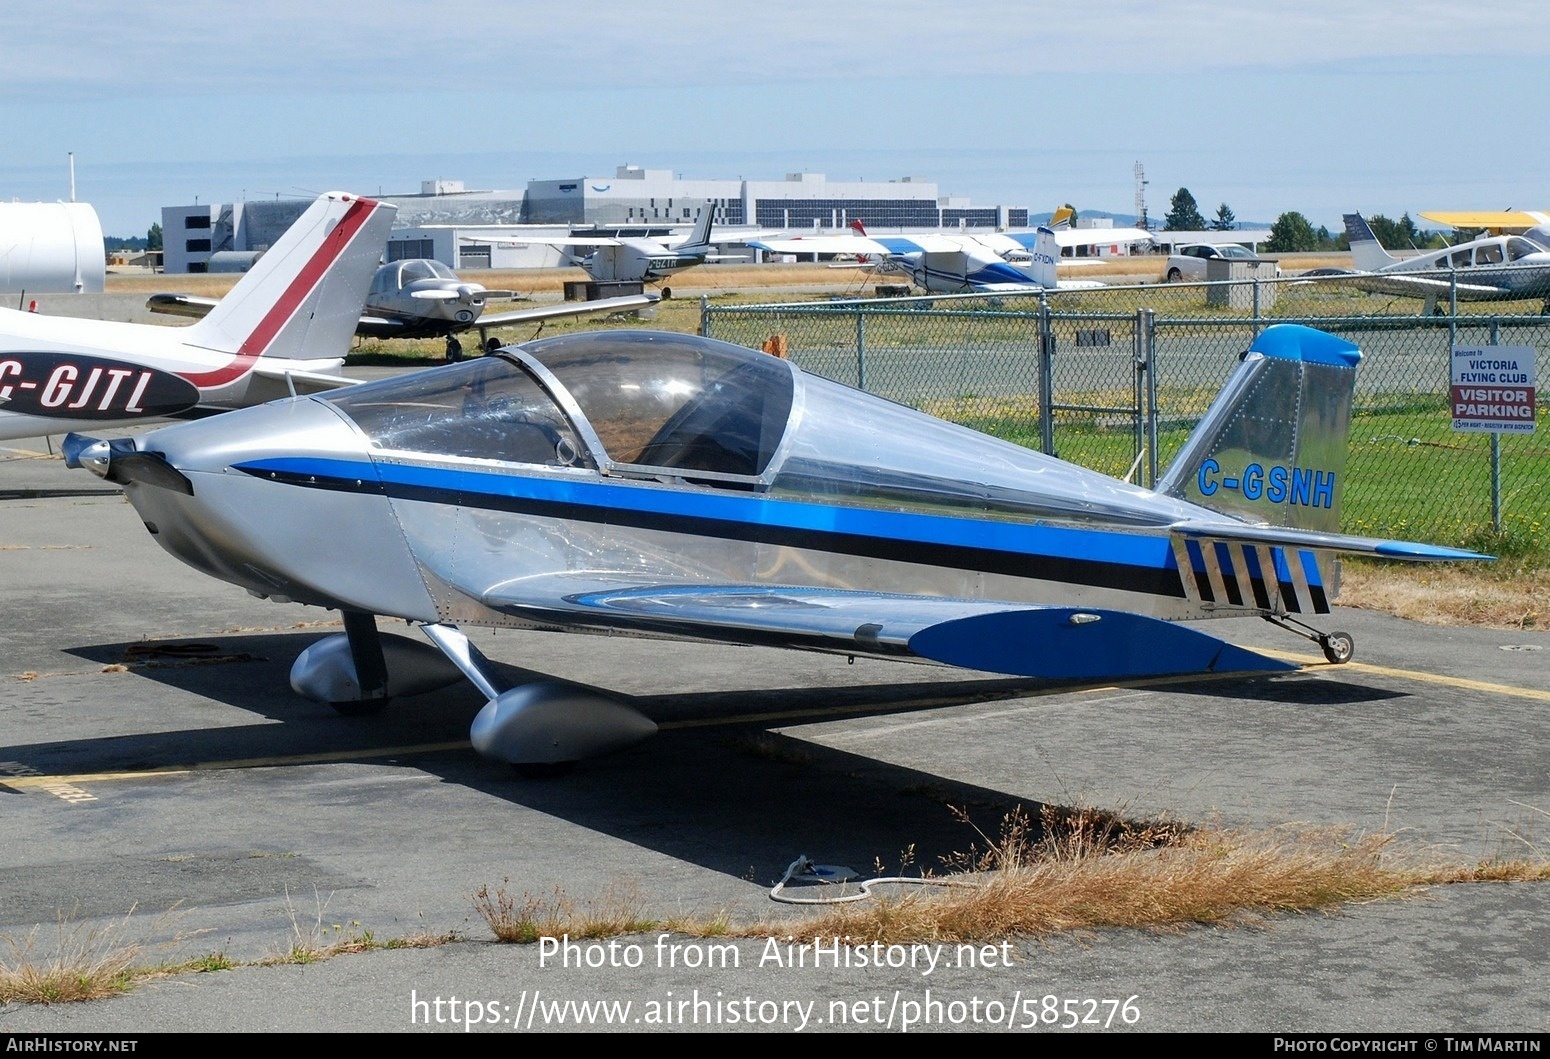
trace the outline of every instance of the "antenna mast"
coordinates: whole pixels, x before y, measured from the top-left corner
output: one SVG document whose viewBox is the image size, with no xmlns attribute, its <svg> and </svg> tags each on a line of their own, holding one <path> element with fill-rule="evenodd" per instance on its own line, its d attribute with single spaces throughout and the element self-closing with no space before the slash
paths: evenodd
<svg viewBox="0 0 1550 1059">
<path fill-rule="evenodd" d="M 1145 188 L 1147 183 L 1142 162 L 1138 160 L 1134 166 L 1135 188 L 1135 211 L 1137 219 L 1137 226 L 1144 230 L 1149 230 L 1149 224 L 1145 202 Z"/>
</svg>

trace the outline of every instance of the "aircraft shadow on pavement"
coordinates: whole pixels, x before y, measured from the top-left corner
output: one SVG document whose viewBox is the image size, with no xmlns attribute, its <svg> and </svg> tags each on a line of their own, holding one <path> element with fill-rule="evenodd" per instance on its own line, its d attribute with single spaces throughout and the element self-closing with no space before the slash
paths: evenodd
<svg viewBox="0 0 1550 1059">
<path fill-rule="evenodd" d="M 570 774 L 551 780 L 523 780 L 464 746 L 470 721 L 483 702 L 466 684 L 395 702 L 376 718 L 346 718 L 294 694 L 287 685 L 288 666 L 307 636 L 286 632 L 200 638 L 208 649 L 147 653 L 140 644 L 78 646 L 69 653 L 106 665 L 125 664 L 138 676 L 277 721 L 66 741 L 27 747 L 0 747 L 0 755 L 70 772 L 147 769 L 202 763 L 266 761 L 327 750 L 339 761 L 372 760 L 417 768 L 443 779 L 730 876 L 773 882 L 798 854 L 868 872 L 879 862 L 891 873 L 912 857 L 915 869 L 941 869 L 941 859 L 996 835 L 1003 816 L 1021 804 L 1037 819 L 1037 802 L 966 780 L 963 750 L 979 737 L 971 717 L 946 730 L 957 775 L 936 774 L 769 731 L 770 727 L 820 720 L 935 711 L 1049 690 L 1049 683 L 992 677 L 871 684 L 851 687 L 686 691 L 623 698 L 665 726 L 656 737 L 618 754 L 580 763 Z M 1165 685 L 1159 692 L 1326 706 L 1369 701 L 1394 693 L 1341 681 L 1249 678 Z M 514 681 L 549 675 L 501 664 L 503 674 Z M 381 750 L 400 747 L 406 752 L 383 757 Z"/>
</svg>

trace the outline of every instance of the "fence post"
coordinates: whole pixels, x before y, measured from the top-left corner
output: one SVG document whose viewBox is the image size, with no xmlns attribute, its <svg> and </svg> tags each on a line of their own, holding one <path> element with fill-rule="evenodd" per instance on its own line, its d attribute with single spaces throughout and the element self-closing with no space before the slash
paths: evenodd
<svg viewBox="0 0 1550 1059">
<path fill-rule="evenodd" d="M 856 310 L 857 387 L 863 391 L 867 390 L 867 378 L 865 348 L 865 317 L 862 309 L 858 304 Z"/>
<path fill-rule="evenodd" d="M 1144 320 L 1144 369 L 1146 373 L 1145 408 L 1148 454 L 1148 488 L 1155 488 L 1159 475 L 1159 456 L 1158 452 L 1159 416 L 1157 397 L 1157 378 L 1155 324 L 1155 312 L 1149 308 L 1142 311 Z"/>
<path fill-rule="evenodd" d="M 1253 277 L 1252 302 L 1252 333 L 1257 338 L 1261 332 L 1260 311 L 1260 279 L 1257 268 Z"/>
<path fill-rule="evenodd" d="M 710 309 L 708 295 L 702 295 L 700 301 L 700 333 L 702 337 L 711 337 Z"/>
<path fill-rule="evenodd" d="M 1039 296 L 1039 389 L 1041 450 L 1048 455 L 1055 455 L 1053 413 L 1053 359 L 1055 343 L 1051 323 L 1051 315 L 1046 293 L 1041 292 Z"/>
<path fill-rule="evenodd" d="M 1491 514 L 1493 532 L 1499 535 L 1502 531 L 1501 510 L 1501 432 L 1492 430 L 1490 437 L 1490 468 Z M 1489 344 L 1493 346 L 1499 345 L 1499 319 L 1493 316 L 1490 325 L 1490 337 Z"/>
</svg>

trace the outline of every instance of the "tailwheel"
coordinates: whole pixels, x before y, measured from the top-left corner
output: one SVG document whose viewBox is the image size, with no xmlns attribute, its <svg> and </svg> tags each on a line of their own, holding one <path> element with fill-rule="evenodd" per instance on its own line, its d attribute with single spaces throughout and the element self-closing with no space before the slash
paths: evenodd
<svg viewBox="0 0 1550 1059">
<path fill-rule="evenodd" d="M 1340 631 L 1334 631 L 1319 636 L 1317 641 L 1322 650 L 1326 660 L 1332 664 L 1344 664 L 1350 661 L 1354 654 L 1354 638 L 1348 633 Z"/>
<path fill-rule="evenodd" d="M 1263 615 L 1266 621 L 1318 645 L 1329 664 L 1344 664 L 1350 661 L 1354 655 L 1354 637 L 1349 633 L 1341 631 L 1321 632 L 1288 615 Z"/>
</svg>

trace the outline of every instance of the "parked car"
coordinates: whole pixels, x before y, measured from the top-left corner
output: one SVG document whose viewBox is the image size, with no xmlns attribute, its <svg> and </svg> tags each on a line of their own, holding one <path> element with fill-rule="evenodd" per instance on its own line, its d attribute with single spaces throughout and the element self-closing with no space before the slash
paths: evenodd
<svg viewBox="0 0 1550 1059">
<path fill-rule="evenodd" d="M 1176 252 L 1169 257 L 1165 275 L 1167 282 L 1204 282 L 1207 278 L 1207 261 L 1214 259 L 1256 262 L 1263 260 L 1250 250 L 1238 244 L 1185 244 L 1176 248 Z M 1279 276 L 1281 270 L 1277 267 L 1274 274 Z"/>
</svg>

